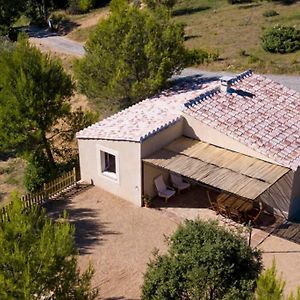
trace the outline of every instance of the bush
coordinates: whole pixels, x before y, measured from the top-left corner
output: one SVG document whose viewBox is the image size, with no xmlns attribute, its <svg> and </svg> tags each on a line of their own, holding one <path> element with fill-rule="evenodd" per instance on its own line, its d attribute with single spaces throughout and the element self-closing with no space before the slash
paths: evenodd
<svg viewBox="0 0 300 300">
<path fill-rule="evenodd" d="M 53 13 L 50 17 L 51 23 L 52 21 L 52 26 L 54 30 L 59 30 L 61 27 L 63 23 L 63 22 L 67 21 L 67 16 L 65 14 L 61 13 Z"/>
<path fill-rule="evenodd" d="M 279 13 L 277 11 L 273 10 L 268 10 L 264 12 L 263 15 L 265 17 L 271 17 L 279 15 Z"/>
<path fill-rule="evenodd" d="M 69 5 L 68 12 L 72 14 L 81 14 L 86 13 L 91 9 L 93 8 L 95 4 L 95 0 L 69 0 Z"/>
<path fill-rule="evenodd" d="M 280 277 L 277 277 L 276 270 L 275 260 L 273 260 L 271 268 L 263 272 L 259 277 L 257 281 L 257 286 L 256 290 L 257 300 L 281 300 L 283 299 L 283 295 L 285 283 Z"/>
<path fill-rule="evenodd" d="M 263 35 L 261 39 L 261 44 L 264 50 L 273 53 L 289 53 L 294 52 L 300 49 L 300 31 L 293 27 L 278 25 L 273 27 L 266 30 Z"/>
<path fill-rule="evenodd" d="M 150 9 L 154 9 L 161 5 L 167 7 L 168 9 L 172 9 L 175 5 L 177 0 L 145 0 L 143 1 Z"/>
<path fill-rule="evenodd" d="M 142 300 L 159 299 L 230 299 L 241 300 L 252 299 L 257 279 L 262 267 L 261 259 L 261 255 L 259 251 L 248 246 L 247 241 L 238 233 L 234 233 L 212 222 L 204 222 L 199 220 L 193 221 L 186 220 L 184 224 L 179 227 L 169 240 L 170 246 L 168 253 L 163 255 L 155 254 L 155 258 L 148 264 L 148 268 L 144 276 L 144 283 L 142 289 Z"/>
<path fill-rule="evenodd" d="M 32 154 L 28 157 L 26 158 L 27 162 L 24 179 L 24 184 L 27 191 L 32 192 L 36 191 L 42 188 L 44 183 L 50 181 L 54 176 L 53 171 L 52 173 L 47 159 L 44 153 L 40 151 L 39 151 Z"/>
<path fill-rule="evenodd" d="M 186 63 L 187 66 L 196 64 L 197 65 L 202 64 L 208 62 L 215 61 L 219 58 L 219 54 L 216 52 L 210 52 L 200 49 L 194 49 L 190 50 L 187 50 Z"/>
</svg>

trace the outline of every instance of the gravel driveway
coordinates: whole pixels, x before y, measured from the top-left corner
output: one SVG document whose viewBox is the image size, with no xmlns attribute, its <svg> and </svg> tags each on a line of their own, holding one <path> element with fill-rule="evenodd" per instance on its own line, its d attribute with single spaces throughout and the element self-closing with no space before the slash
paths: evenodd
<svg viewBox="0 0 300 300">
<path fill-rule="evenodd" d="M 65 209 L 69 212 L 70 220 L 76 225 L 76 240 L 80 253 L 79 264 L 82 269 L 86 268 L 90 260 L 96 270 L 92 285 L 99 287 L 101 299 L 140 299 L 140 287 L 143 281 L 143 275 L 154 248 L 158 248 L 162 252 L 166 251 L 165 235 L 169 236 L 185 218 L 194 219 L 198 216 L 202 219 L 217 219 L 222 222 L 216 215 L 214 211 L 208 209 L 204 204 L 205 200 L 195 189 L 176 197 L 184 197 L 185 202 L 193 200 L 190 205 L 169 205 L 158 210 L 137 207 L 127 201 L 118 198 L 96 187 L 88 187 L 75 195 L 66 196 L 60 200 L 48 202 L 47 208 L 50 215 L 57 216 Z M 286 291 L 296 290 L 300 282 L 300 245 L 285 240 L 274 236 L 270 236 L 262 230 L 254 229 L 252 241 L 255 245 L 261 243 L 259 247 L 263 250 L 263 262 L 267 268 L 271 265 L 273 258 L 276 259 L 278 274 L 282 273 L 283 279 L 287 280 Z"/>
</svg>

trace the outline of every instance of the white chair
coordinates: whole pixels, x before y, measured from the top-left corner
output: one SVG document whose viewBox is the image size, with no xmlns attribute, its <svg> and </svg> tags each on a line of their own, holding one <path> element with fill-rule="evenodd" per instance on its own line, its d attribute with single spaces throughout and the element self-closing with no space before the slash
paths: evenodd
<svg viewBox="0 0 300 300">
<path fill-rule="evenodd" d="M 174 188 L 175 188 L 180 192 L 191 187 L 190 183 L 184 181 L 181 175 L 177 175 L 177 174 L 172 173 L 170 174 L 171 178 L 171 181 Z"/>
<path fill-rule="evenodd" d="M 166 185 L 165 183 L 162 175 L 160 175 L 154 179 L 154 183 L 157 191 L 158 192 L 158 196 L 164 198 L 167 203 L 168 199 L 175 195 L 176 191 L 171 187 Z"/>
</svg>

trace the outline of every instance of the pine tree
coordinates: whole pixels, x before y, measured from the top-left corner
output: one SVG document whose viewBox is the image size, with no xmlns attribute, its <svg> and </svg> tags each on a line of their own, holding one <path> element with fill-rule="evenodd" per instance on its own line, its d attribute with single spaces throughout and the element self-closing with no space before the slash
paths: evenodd
<svg viewBox="0 0 300 300">
<path fill-rule="evenodd" d="M 273 260 L 271 268 L 268 269 L 263 272 L 259 277 L 257 281 L 257 287 L 256 292 L 257 296 L 257 300 L 282 300 L 283 298 L 283 294 L 285 283 L 280 277 L 278 279 L 277 274 L 275 260 Z"/>
<path fill-rule="evenodd" d="M 13 205 L 9 212 L 10 221 L 1 223 L 0 230 L 0 299 L 4 300 L 21 299 L 27 300 L 36 299 L 46 299 L 51 296 L 53 300 L 57 299 L 74 300 L 95 299 L 97 292 L 91 290 L 90 283 L 93 273 L 93 269 L 90 265 L 87 270 L 80 275 L 77 266 L 77 252 L 74 240 L 74 226 L 67 221 L 66 216 L 59 222 L 54 222 L 47 217 L 44 210 L 37 206 L 29 210 L 23 210 L 22 204 L 17 195 L 13 195 Z"/>
<path fill-rule="evenodd" d="M 137 5 L 130 4 L 125 0 L 113 0 L 110 5 L 111 12 L 108 18 L 99 23 L 95 31 L 91 36 L 86 45 L 86 56 L 77 62 L 75 71 L 81 91 L 94 100 L 98 106 L 115 111 L 135 103 L 144 98 L 152 95 L 164 87 L 168 79 L 184 67 L 186 62 L 186 51 L 184 47 L 184 32 L 183 25 L 174 22 L 171 18 L 170 11 L 162 6 L 154 10 L 146 7 L 142 9 Z"/>
</svg>

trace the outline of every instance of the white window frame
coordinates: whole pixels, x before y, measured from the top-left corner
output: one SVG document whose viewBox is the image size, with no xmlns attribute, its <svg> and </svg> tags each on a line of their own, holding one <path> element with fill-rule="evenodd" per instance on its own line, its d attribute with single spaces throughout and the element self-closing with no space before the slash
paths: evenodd
<svg viewBox="0 0 300 300">
<path fill-rule="evenodd" d="M 99 144 L 96 148 L 97 162 L 98 175 L 104 178 L 119 184 L 119 158 L 119 154 L 116 150 L 110 149 L 104 146 L 100 145 Z M 105 154 L 103 153 L 107 153 L 112 155 L 115 156 L 115 164 L 116 173 L 105 171 L 103 171 L 105 162 Z"/>
</svg>

